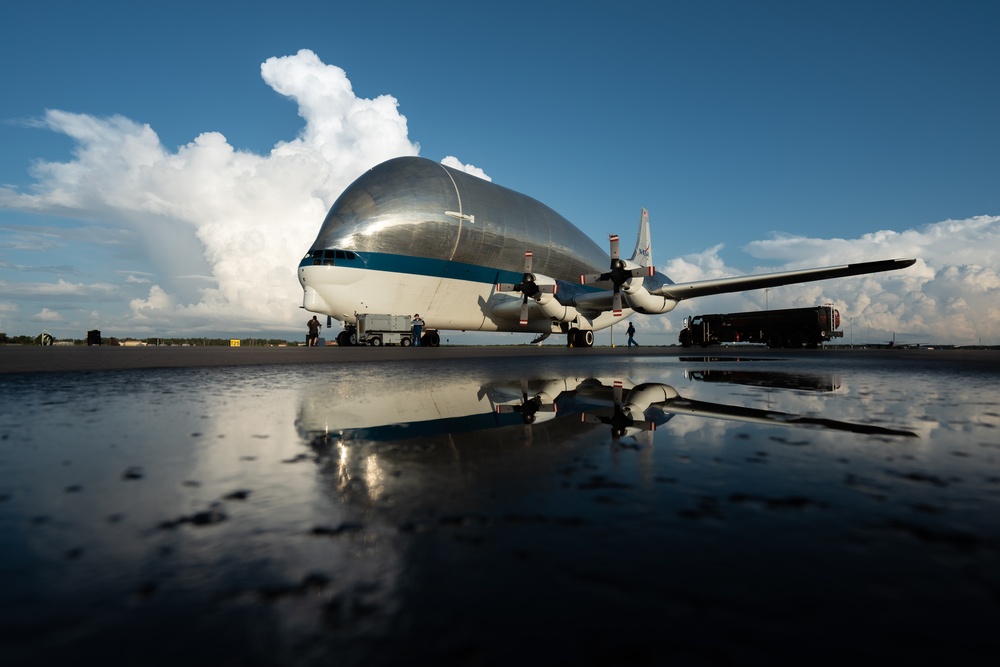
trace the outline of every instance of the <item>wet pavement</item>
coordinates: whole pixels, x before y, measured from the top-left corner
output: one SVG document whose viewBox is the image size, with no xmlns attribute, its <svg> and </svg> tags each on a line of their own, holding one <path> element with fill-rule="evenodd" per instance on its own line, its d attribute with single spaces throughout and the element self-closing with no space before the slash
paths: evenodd
<svg viewBox="0 0 1000 667">
<path fill-rule="evenodd" d="M 1000 402 L 995 357 L 983 355 L 984 363 L 909 355 L 843 354 L 655 355 L 543 355 L 530 359 L 469 355 L 394 358 L 367 364 L 305 363 L 0 375 L 0 664 L 278 665 L 722 664 L 841 663 L 848 660 L 969 661 L 1000 647 Z"/>
</svg>

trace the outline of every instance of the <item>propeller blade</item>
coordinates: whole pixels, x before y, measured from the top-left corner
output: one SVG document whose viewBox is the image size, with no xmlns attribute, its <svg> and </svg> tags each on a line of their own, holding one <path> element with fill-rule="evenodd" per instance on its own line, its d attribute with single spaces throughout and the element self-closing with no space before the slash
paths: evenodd
<svg viewBox="0 0 1000 667">
<path fill-rule="evenodd" d="M 622 303 L 621 294 L 616 284 L 613 296 L 613 316 L 618 317 L 622 316 Z"/>
<path fill-rule="evenodd" d="M 623 386 L 621 380 L 616 380 L 613 386 L 613 390 L 614 402 L 616 406 L 620 406 L 622 400 L 623 390 Z"/>
<path fill-rule="evenodd" d="M 588 284 L 601 281 L 606 279 L 607 274 L 582 274 L 580 279 L 581 284 Z"/>
<path fill-rule="evenodd" d="M 520 325 L 525 327 L 528 323 L 528 311 L 529 309 L 527 296 L 525 296 L 522 305 L 520 313 Z"/>
<path fill-rule="evenodd" d="M 517 291 L 517 287 L 515 284 L 507 283 L 497 283 L 496 286 L 496 290 L 500 292 L 508 292 Z"/>
<path fill-rule="evenodd" d="M 538 291 L 544 293 L 556 294 L 558 289 L 556 284 L 547 285 L 549 284 L 538 285 Z"/>
<path fill-rule="evenodd" d="M 610 244 L 610 255 L 612 260 L 618 260 L 620 255 L 619 242 L 619 238 L 617 234 L 613 234 L 609 236 Z"/>
<path fill-rule="evenodd" d="M 529 250 L 525 252 L 524 261 L 524 273 L 529 275 L 532 271 L 532 262 L 533 252 Z"/>
</svg>

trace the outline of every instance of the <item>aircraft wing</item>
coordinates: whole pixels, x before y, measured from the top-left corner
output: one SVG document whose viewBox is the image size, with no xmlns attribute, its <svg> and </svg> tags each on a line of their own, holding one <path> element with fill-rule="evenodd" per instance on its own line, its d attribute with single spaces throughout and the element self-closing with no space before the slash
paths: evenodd
<svg viewBox="0 0 1000 667">
<path fill-rule="evenodd" d="M 711 403 L 678 397 L 676 400 L 656 405 L 666 413 L 679 414 L 736 421 L 746 423 L 786 426 L 812 426 L 832 430 L 865 434 L 919 437 L 916 433 L 904 430 L 882 427 L 870 424 L 860 424 L 761 409 Z"/>
<path fill-rule="evenodd" d="M 653 294 L 670 298 L 678 301 L 701 296 L 744 291 L 850 276 L 902 269 L 914 264 L 916 259 L 891 259 L 828 267 L 724 278 L 676 284 L 664 284 L 649 291 Z"/>
</svg>

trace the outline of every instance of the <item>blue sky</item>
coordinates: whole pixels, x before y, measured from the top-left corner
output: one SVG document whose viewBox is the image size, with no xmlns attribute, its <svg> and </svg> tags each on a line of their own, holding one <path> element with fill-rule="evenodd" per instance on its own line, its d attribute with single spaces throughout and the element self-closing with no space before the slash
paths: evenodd
<svg viewBox="0 0 1000 667">
<path fill-rule="evenodd" d="M 5 7 L 0 53 L 3 59 L 0 130 L 0 331 L 82 337 L 92 327 L 117 335 L 298 335 L 304 327 L 294 267 L 339 192 L 365 168 L 396 154 L 415 153 L 438 161 L 450 156 L 484 171 L 494 182 L 536 197 L 567 217 L 603 246 L 609 232 L 632 236 L 642 207 L 650 209 L 655 264 L 677 280 L 903 256 L 920 259 L 907 276 L 879 276 L 769 290 L 770 307 L 836 302 L 858 327 L 920 341 L 999 344 L 1000 131 L 998 124 L 1000 61 L 995 47 L 1000 5 L 988 2 L 803 2 L 617 3 L 555 2 L 212 3 L 40 2 Z M 668 315 L 637 319 L 641 341 L 672 343 L 685 314 L 761 307 L 763 292 L 693 300 Z"/>
</svg>

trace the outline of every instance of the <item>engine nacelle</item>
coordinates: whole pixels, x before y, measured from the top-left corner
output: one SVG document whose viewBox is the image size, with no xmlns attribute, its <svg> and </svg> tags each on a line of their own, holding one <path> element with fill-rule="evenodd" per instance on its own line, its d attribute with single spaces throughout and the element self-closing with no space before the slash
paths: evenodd
<svg viewBox="0 0 1000 667">
<path fill-rule="evenodd" d="M 540 312 L 548 319 L 563 322 L 569 322 L 574 320 L 579 316 L 576 308 L 562 304 L 555 298 L 556 284 L 555 280 L 547 276 L 539 275 L 536 279 L 536 284 L 542 289 L 533 298 Z M 551 291 L 544 286 L 553 286 Z"/>
<path fill-rule="evenodd" d="M 562 304 L 551 293 L 541 292 L 528 299 L 528 309 L 531 319 L 542 317 L 547 320 L 561 322 L 572 322 L 578 319 L 580 315 L 575 307 Z M 505 299 L 493 305 L 492 312 L 495 316 L 505 319 L 514 319 L 520 317 L 522 313 L 522 299 Z"/>
<path fill-rule="evenodd" d="M 676 307 L 677 301 L 669 298 L 650 294 L 639 280 L 634 284 L 630 281 L 622 286 L 622 290 L 625 294 L 629 307 L 637 312 L 645 314 L 660 314 L 669 312 Z"/>
<path fill-rule="evenodd" d="M 679 395 L 675 389 L 671 386 L 658 383 L 651 383 L 638 385 L 629 392 L 628 397 L 628 404 L 642 412 L 650 406 L 656 404 L 667 402 L 676 399 Z"/>
</svg>

